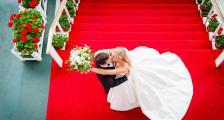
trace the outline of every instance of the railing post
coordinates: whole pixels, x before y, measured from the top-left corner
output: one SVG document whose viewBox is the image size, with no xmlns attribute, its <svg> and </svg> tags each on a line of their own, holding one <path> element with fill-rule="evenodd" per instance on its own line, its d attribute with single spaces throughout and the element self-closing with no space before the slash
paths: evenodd
<svg viewBox="0 0 224 120">
<path fill-rule="evenodd" d="M 221 51 L 223 52 L 219 55 L 215 61 L 216 67 L 219 67 L 224 60 L 224 51 Z"/>
</svg>

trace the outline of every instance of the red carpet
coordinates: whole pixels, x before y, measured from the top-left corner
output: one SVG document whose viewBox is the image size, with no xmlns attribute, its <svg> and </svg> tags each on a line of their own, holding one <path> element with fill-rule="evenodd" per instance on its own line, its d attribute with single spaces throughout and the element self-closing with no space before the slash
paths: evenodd
<svg viewBox="0 0 224 120">
<path fill-rule="evenodd" d="M 214 62 L 220 51 L 215 51 L 211 50 L 211 44 L 208 39 L 208 35 L 205 30 L 195 4 L 195 0 L 109 0 L 81 0 L 75 23 L 70 34 L 70 38 L 65 51 L 59 51 L 64 60 L 68 58 L 70 49 L 74 46 L 87 44 L 95 51 L 99 49 L 110 48 L 118 46 L 123 46 L 132 49 L 138 46 L 147 46 L 157 49 L 161 52 L 170 51 L 175 53 L 181 57 L 189 70 L 192 77 L 194 88 L 194 93 L 193 98 L 187 113 L 184 118 L 184 120 L 220 120 L 224 119 L 224 98 L 223 94 L 224 88 L 224 67 L 216 68 Z M 101 84 L 94 74 L 81 75 L 76 72 L 67 72 L 65 67 L 59 68 L 53 60 L 52 66 L 49 97 L 47 115 L 47 120 L 145 120 L 147 119 L 141 112 L 140 108 L 125 112 L 119 112 L 110 110 L 109 105 L 106 101 L 106 95 Z"/>
</svg>

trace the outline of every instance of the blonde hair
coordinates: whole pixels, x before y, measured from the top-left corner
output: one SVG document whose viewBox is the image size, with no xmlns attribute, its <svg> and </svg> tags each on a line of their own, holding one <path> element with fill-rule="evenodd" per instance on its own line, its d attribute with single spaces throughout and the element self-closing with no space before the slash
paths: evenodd
<svg viewBox="0 0 224 120">
<path fill-rule="evenodd" d="M 127 63 L 131 66 L 130 62 L 127 55 L 126 50 L 122 47 L 116 47 L 112 53 L 112 56 L 115 56 L 120 60 Z"/>
<path fill-rule="evenodd" d="M 112 53 L 112 56 L 116 56 L 118 59 L 123 60 L 126 56 L 126 52 L 124 48 L 120 47 L 116 47 Z"/>
</svg>

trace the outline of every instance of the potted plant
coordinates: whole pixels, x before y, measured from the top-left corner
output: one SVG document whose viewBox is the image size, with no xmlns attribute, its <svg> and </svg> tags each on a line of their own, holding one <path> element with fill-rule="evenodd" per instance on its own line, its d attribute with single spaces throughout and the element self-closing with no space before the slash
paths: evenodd
<svg viewBox="0 0 224 120">
<path fill-rule="evenodd" d="M 61 34 L 57 34 L 53 36 L 53 38 L 52 45 L 57 49 L 63 49 L 65 45 L 65 44 L 68 40 L 68 36 L 66 35 Z"/>
<path fill-rule="evenodd" d="M 73 17 L 75 16 L 75 5 L 73 1 L 74 0 L 67 0 L 66 6 L 68 10 L 70 16 Z"/>
<path fill-rule="evenodd" d="M 39 47 L 42 46 L 43 37 L 44 23 L 42 20 L 43 19 L 41 13 L 33 9 L 27 9 L 29 10 L 21 11 L 20 11 L 16 14 L 12 14 L 10 17 L 10 21 L 8 24 L 9 27 L 12 27 L 13 35 L 13 43 L 15 44 L 14 47 L 13 51 L 23 58 L 32 58 L 32 54 L 35 52 L 41 55 Z"/>
<path fill-rule="evenodd" d="M 223 49 L 224 47 L 224 35 L 219 35 L 215 37 L 215 46 L 219 49 Z"/>
<path fill-rule="evenodd" d="M 41 0 L 18 0 L 18 3 L 23 7 L 27 9 L 29 8 L 33 8 L 33 9 L 37 6 L 39 5 L 40 1 Z"/>
<path fill-rule="evenodd" d="M 203 17 L 207 17 L 212 7 L 212 2 L 211 4 L 210 0 L 205 0 L 203 4 L 201 5 L 200 6 L 201 16 Z"/>
<path fill-rule="evenodd" d="M 59 19 L 59 23 L 64 32 L 68 32 L 70 30 L 71 24 L 68 19 L 68 17 L 64 9 L 62 13 L 62 14 Z M 60 31 L 58 27 L 56 27 L 56 32 L 60 32 Z"/>
<path fill-rule="evenodd" d="M 18 0 L 20 10 L 31 9 L 35 9 L 39 11 L 44 18 L 47 18 L 46 12 L 47 10 L 47 0 Z"/>
<path fill-rule="evenodd" d="M 216 20 L 217 14 L 214 14 L 210 19 L 208 22 L 209 22 L 207 28 L 208 31 L 211 32 L 215 32 L 215 31 L 219 25 L 219 23 L 217 19 Z"/>
</svg>

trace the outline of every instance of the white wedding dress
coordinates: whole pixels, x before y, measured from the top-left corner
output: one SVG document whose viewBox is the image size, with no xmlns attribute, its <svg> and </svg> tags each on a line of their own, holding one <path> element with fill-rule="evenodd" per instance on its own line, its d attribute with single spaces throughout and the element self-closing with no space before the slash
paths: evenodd
<svg viewBox="0 0 224 120">
<path fill-rule="evenodd" d="M 133 50 L 127 52 L 128 56 L 132 63 L 132 67 L 128 76 L 128 80 L 118 86 L 111 88 L 108 94 L 107 100 L 110 104 L 110 108 L 114 110 L 122 111 L 126 111 L 138 107 L 140 107 L 142 111 L 146 116 L 152 120 L 181 120 L 184 116 L 190 104 L 193 93 L 193 87 L 190 74 L 188 70 L 185 66 L 181 59 L 175 54 L 168 52 L 161 54 L 154 49 L 145 47 L 138 47 Z M 118 75 L 121 76 L 126 73 Z"/>
</svg>

